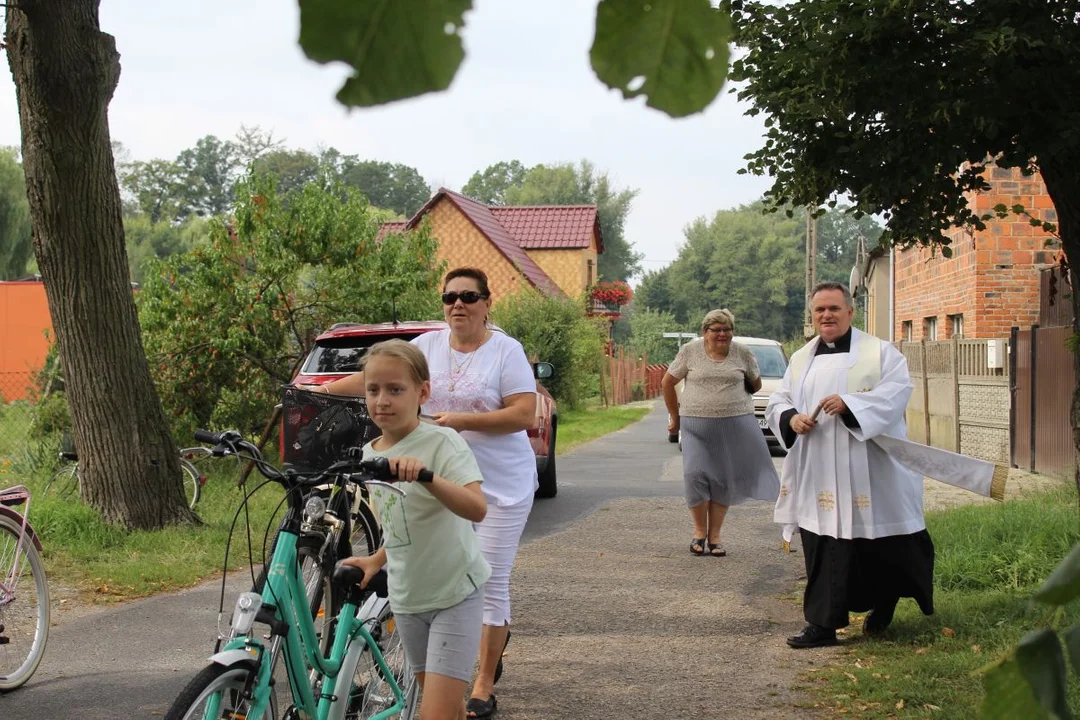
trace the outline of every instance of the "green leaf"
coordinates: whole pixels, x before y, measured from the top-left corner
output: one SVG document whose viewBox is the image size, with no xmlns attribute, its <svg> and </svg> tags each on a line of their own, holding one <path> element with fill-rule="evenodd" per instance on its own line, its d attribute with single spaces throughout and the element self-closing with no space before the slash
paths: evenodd
<svg viewBox="0 0 1080 720">
<path fill-rule="evenodd" d="M 464 51 L 459 31 L 464 24 L 463 15 L 472 7 L 470 0 L 300 0 L 300 45 L 309 58 L 320 63 L 343 61 L 356 70 L 337 94 L 338 100 L 346 106 L 372 106 L 447 89 L 464 57 Z"/>
<path fill-rule="evenodd" d="M 941 252 L 944 258 L 949 259 L 947 258 L 952 258 L 953 254 L 952 248 L 948 246 L 941 246 Z"/>
<path fill-rule="evenodd" d="M 1080 674 L 1080 623 L 1075 624 L 1065 632 L 1065 644 L 1072 667 L 1074 673 Z"/>
<path fill-rule="evenodd" d="M 1034 595 L 1035 599 L 1042 603 L 1056 606 L 1065 604 L 1072 600 L 1080 595 L 1080 544 L 1076 544 L 1065 559 L 1058 566 Z"/>
<path fill-rule="evenodd" d="M 1067 673 L 1064 657 L 1060 643 L 1054 631 L 1048 628 L 1043 628 L 1027 635 L 1017 647 L 1015 657 L 1022 674 L 1032 689 L 1034 695 L 1040 706 L 1058 720 L 1072 720 L 1066 697 Z"/>
<path fill-rule="evenodd" d="M 995 666 L 983 675 L 984 699 L 978 716 L 984 720 L 1015 720 L 1020 717 L 1029 720 L 1037 720 L 1048 717 L 1036 700 L 1031 688 L 1025 679 L 1017 662 L 1012 658 Z"/>
<path fill-rule="evenodd" d="M 645 94 L 649 106 L 660 110 L 673 117 L 682 117 L 701 111 L 713 101 L 723 86 L 727 75 L 731 29 L 730 19 L 724 11 L 713 8 L 708 0 L 601 0 L 598 6 L 595 37 L 590 53 L 592 66 L 598 78 L 608 86 L 620 90 L 626 99 Z"/>
<path fill-rule="evenodd" d="M 1021 204 L 1014 204 L 1011 209 L 1013 213 L 1018 214 L 1023 214 L 1025 211 L 1025 207 Z"/>
</svg>

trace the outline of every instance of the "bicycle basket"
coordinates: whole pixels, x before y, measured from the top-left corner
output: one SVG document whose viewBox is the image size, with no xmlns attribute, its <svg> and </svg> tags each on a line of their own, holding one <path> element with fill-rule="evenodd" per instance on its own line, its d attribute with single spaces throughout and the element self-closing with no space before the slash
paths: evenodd
<svg viewBox="0 0 1080 720">
<path fill-rule="evenodd" d="M 361 446 L 377 436 L 379 431 L 370 418 L 365 401 L 361 399 L 317 393 L 291 386 L 284 386 L 282 404 L 283 442 L 283 462 L 297 467 L 314 470 L 322 470 L 344 457 L 345 450 L 351 447 Z"/>
</svg>

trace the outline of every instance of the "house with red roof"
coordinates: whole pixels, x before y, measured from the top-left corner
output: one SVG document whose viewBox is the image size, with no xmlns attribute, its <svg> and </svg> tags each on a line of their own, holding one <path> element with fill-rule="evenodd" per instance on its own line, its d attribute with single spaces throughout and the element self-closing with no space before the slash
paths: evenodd
<svg viewBox="0 0 1080 720">
<path fill-rule="evenodd" d="M 492 207 L 458 193 L 442 188 L 409 220 L 386 223 L 381 227 L 380 235 L 390 232 L 404 232 L 416 228 L 426 217 L 439 244 L 439 259 L 446 261 L 448 267 L 469 266 L 479 267 L 487 273 L 497 300 L 529 286 L 549 295 L 581 296 L 597 279 L 597 258 L 604 250 L 596 205 Z"/>
</svg>

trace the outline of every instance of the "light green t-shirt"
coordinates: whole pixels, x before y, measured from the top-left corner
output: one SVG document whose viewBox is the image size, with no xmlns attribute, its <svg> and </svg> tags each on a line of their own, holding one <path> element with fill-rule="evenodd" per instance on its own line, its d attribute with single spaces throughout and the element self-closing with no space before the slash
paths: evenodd
<svg viewBox="0 0 1080 720">
<path fill-rule="evenodd" d="M 490 567 L 482 555 L 471 522 L 455 514 L 430 493 L 422 482 L 396 484 L 407 495 L 400 497 L 383 488 L 373 487 L 371 493 L 380 520 L 387 557 L 389 600 L 395 612 L 410 614 L 446 609 L 462 601 L 485 583 L 490 575 Z M 364 458 L 414 456 L 437 475 L 462 486 L 483 480 L 472 451 L 455 430 L 422 422 L 413 432 L 388 449 L 377 451 L 369 442 L 364 448 Z"/>
</svg>

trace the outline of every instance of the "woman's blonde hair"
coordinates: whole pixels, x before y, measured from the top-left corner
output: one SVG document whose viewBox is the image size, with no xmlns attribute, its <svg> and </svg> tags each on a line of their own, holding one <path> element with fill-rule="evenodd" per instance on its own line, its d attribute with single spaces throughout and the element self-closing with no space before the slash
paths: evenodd
<svg viewBox="0 0 1080 720">
<path fill-rule="evenodd" d="M 385 357 L 397 359 L 405 363 L 409 367 L 412 377 L 418 386 L 430 380 L 430 372 L 425 356 L 415 345 L 400 339 L 391 339 L 376 343 L 369 348 L 364 359 L 365 364 L 375 357 Z"/>
<path fill-rule="evenodd" d="M 734 332 L 735 320 L 734 315 L 727 308 L 709 311 L 704 317 L 701 324 L 701 328 L 702 334 L 710 326 L 718 323 L 727 325 Z"/>
</svg>

